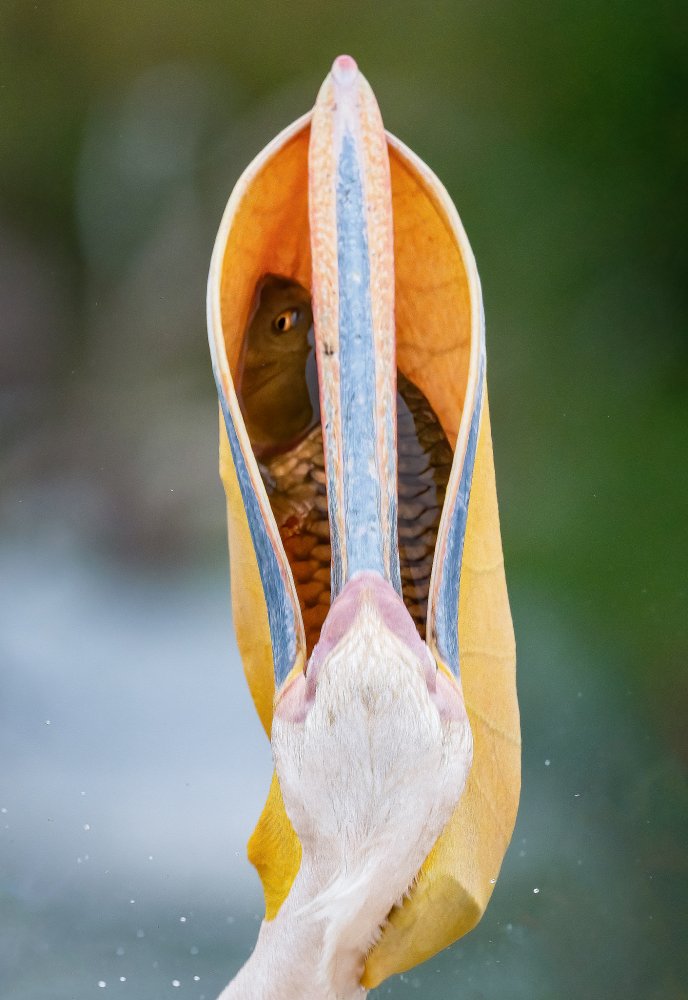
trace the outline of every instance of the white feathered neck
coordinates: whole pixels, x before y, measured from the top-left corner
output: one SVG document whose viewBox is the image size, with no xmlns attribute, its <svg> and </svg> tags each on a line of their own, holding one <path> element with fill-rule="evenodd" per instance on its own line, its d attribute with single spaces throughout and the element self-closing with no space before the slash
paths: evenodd
<svg viewBox="0 0 688 1000">
<path fill-rule="evenodd" d="M 319 666 L 315 697 L 301 722 L 294 722 L 293 700 L 288 714 L 276 707 L 272 737 L 273 753 L 287 812 L 303 846 L 302 865 L 291 891 L 274 920 L 263 923 L 253 956 L 221 996 L 221 1000 L 361 1000 L 366 994 L 359 984 L 366 953 L 376 940 L 391 908 L 404 896 L 459 799 L 471 761 L 471 735 L 459 691 L 454 692 L 462 711 L 453 703 L 444 709 L 433 687 L 434 669 L 385 625 L 374 602 L 363 598 L 352 626 Z"/>
</svg>

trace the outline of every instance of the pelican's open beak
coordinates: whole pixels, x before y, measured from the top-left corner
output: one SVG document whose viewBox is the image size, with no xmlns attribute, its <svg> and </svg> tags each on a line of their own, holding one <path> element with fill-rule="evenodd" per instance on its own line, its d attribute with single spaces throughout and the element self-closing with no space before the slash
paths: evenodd
<svg viewBox="0 0 688 1000">
<path fill-rule="evenodd" d="M 380 601 L 398 602 L 400 628 L 411 644 L 425 639 L 437 667 L 452 685 L 462 686 L 474 741 L 473 767 L 463 797 L 424 865 L 409 897 L 394 912 L 367 961 L 363 984 L 369 987 L 427 958 L 473 927 L 485 909 L 510 837 L 518 801 L 520 761 L 513 633 L 504 578 L 485 382 L 484 326 L 480 285 L 471 249 L 451 200 L 428 166 L 384 129 L 373 93 L 351 57 L 340 55 L 322 86 L 314 110 L 276 137 L 243 173 L 227 205 L 213 253 L 208 286 L 209 339 L 221 408 L 221 472 L 227 495 L 234 622 L 245 671 L 262 723 L 269 734 L 276 697 L 305 669 L 332 602 L 362 579 L 379 581 Z M 261 405 L 306 391 L 303 364 L 312 335 L 298 324 L 311 293 L 322 430 L 312 420 L 311 404 L 289 410 L 296 429 L 286 446 L 253 448 L 244 417 L 252 404 L 241 381 L 244 370 L 259 374 Z M 278 783 L 274 778 L 268 801 L 248 849 L 264 884 L 268 920 L 277 912 L 299 868 L 300 846 L 284 810 Z M 283 333 L 302 338 L 288 351 Z M 271 335 L 282 354 L 268 357 Z M 272 313 L 266 287 L 279 305 Z"/>
</svg>

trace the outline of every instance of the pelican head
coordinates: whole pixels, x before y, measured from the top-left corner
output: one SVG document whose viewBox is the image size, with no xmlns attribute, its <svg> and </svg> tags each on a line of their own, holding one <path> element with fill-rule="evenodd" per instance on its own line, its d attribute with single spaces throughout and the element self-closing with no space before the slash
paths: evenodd
<svg viewBox="0 0 688 1000">
<path fill-rule="evenodd" d="M 449 198 L 429 170 L 384 131 L 373 93 L 351 56 L 339 56 L 320 90 L 314 111 L 277 138 L 246 172 L 228 203 L 211 264 L 208 298 L 210 341 L 222 412 L 221 467 L 228 498 L 233 601 L 240 652 L 258 711 L 270 736 L 276 774 L 265 809 L 248 849 L 266 888 L 266 915 L 254 954 L 221 996 L 289 1000 L 354 1000 L 389 974 L 413 965 L 471 928 L 484 909 L 512 826 L 518 789 L 518 731 L 513 684 L 513 641 L 502 569 L 484 385 L 484 336 L 479 284 L 470 250 Z M 467 709 L 459 654 L 468 669 L 475 711 Z"/>
<path fill-rule="evenodd" d="M 330 610 L 304 676 L 300 672 L 283 687 L 276 703 L 272 734 L 273 755 L 286 809 L 303 849 L 302 868 L 310 883 L 311 903 L 307 918 L 322 921 L 325 937 L 318 976 L 335 987 L 335 995 L 343 995 L 360 981 L 365 957 L 392 906 L 400 901 L 454 810 L 463 790 L 472 757 L 471 731 L 459 689 L 441 673 L 396 590 L 377 573 L 362 571 L 346 584 Z"/>
</svg>

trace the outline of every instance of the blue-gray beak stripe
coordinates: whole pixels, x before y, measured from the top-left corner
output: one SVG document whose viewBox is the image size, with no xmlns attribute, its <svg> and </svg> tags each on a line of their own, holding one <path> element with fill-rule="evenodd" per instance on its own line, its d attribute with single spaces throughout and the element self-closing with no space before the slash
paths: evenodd
<svg viewBox="0 0 688 1000">
<path fill-rule="evenodd" d="M 339 158 L 336 194 L 339 291 L 339 337 L 343 472 L 345 538 L 347 579 L 360 570 L 374 570 L 385 576 L 381 519 L 380 477 L 377 463 L 375 366 L 373 325 L 370 295 L 370 274 L 363 192 L 353 139 L 345 133 Z M 341 579 L 341 574 L 334 572 L 332 580 Z"/>
<path fill-rule="evenodd" d="M 296 627 L 293 608 L 283 580 L 275 553 L 236 432 L 235 426 L 219 381 L 216 379 L 219 397 L 227 431 L 229 443 L 256 556 L 266 603 L 270 630 L 276 688 L 280 686 L 294 665 L 296 658 Z"/>
</svg>

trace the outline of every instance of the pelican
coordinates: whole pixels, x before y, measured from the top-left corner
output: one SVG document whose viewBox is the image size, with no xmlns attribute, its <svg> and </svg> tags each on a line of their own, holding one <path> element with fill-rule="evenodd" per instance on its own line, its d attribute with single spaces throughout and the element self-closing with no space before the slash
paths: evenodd
<svg viewBox="0 0 688 1000">
<path fill-rule="evenodd" d="M 311 111 L 277 136 L 243 173 L 227 204 L 211 260 L 208 290 L 209 341 L 220 406 L 220 469 L 227 497 L 232 603 L 239 650 L 257 711 L 271 742 L 275 774 L 248 852 L 263 882 L 267 910 L 251 957 L 222 993 L 221 1000 L 360 1000 L 385 978 L 425 960 L 472 928 L 485 910 L 513 829 L 520 785 L 520 740 L 515 684 L 515 648 L 502 560 L 485 377 L 484 321 L 478 272 L 456 209 L 438 179 L 418 157 L 384 129 L 373 93 L 351 56 L 337 57 Z"/>
</svg>

